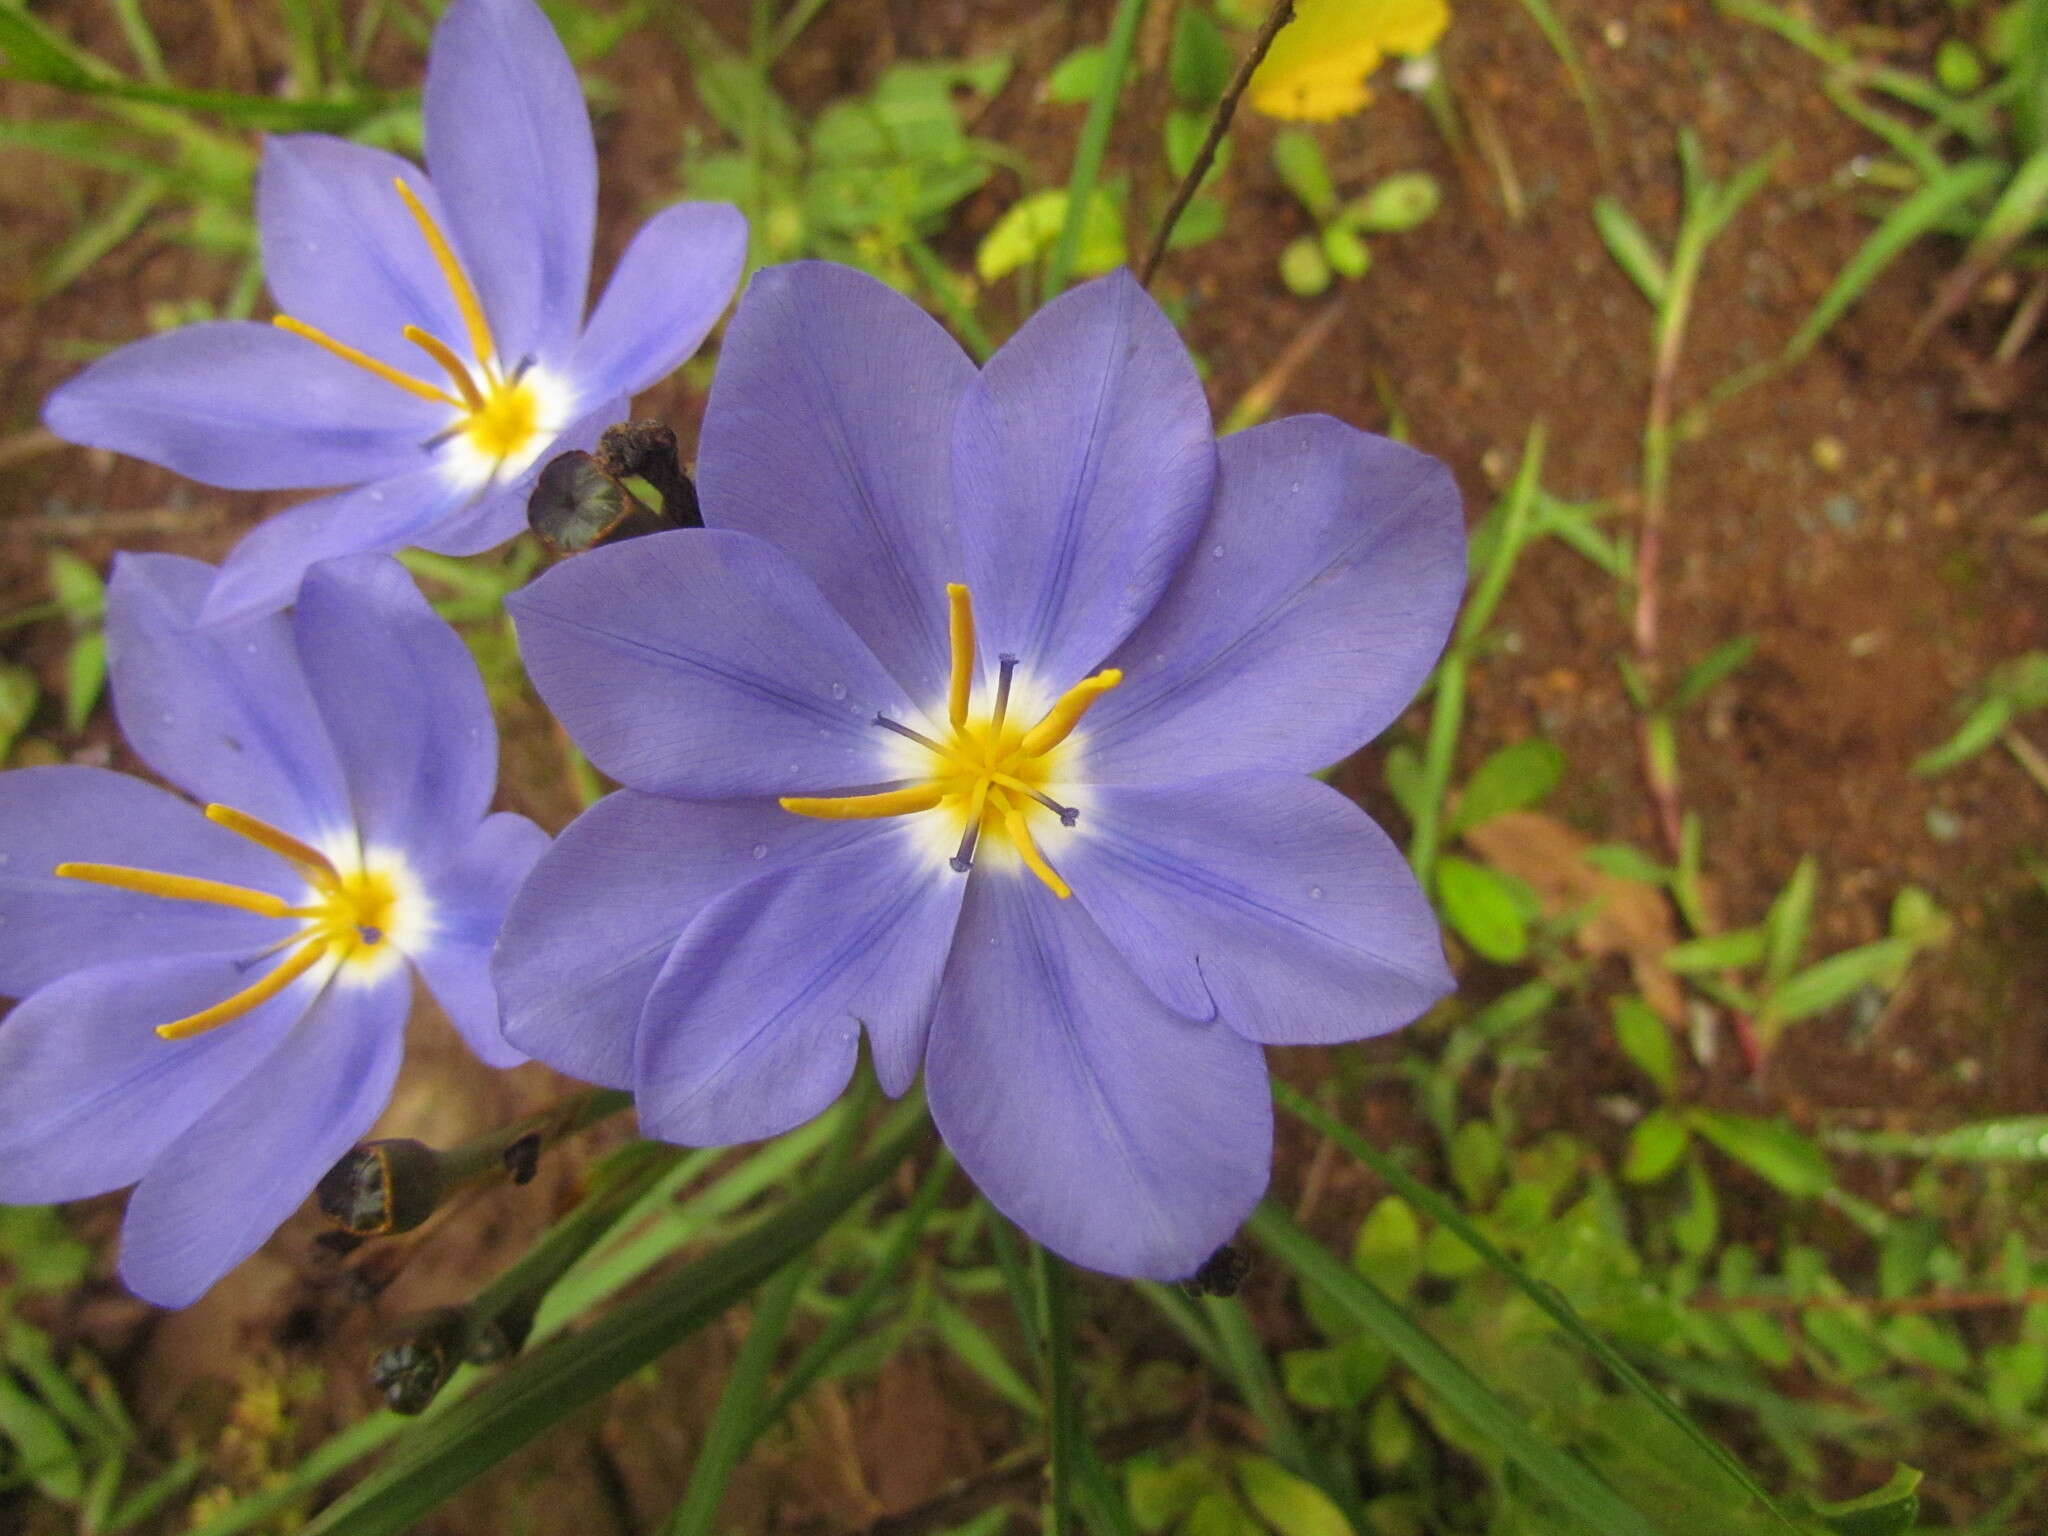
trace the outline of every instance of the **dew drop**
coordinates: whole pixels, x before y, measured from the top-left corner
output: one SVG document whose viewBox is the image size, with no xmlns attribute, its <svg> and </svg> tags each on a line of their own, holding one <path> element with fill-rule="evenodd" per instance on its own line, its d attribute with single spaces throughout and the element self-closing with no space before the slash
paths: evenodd
<svg viewBox="0 0 2048 1536">
<path fill-rule="evenodd" d="M 836 700 L 844 700 L 847 695 L 847 687 L 842 683 L 833 683 L 830 688 L 831 696 Z"/>
<path fill-rule="evenodd" d="M 1210 553 L 1212 558 L 1220 559 L 1224 556 L 1225 550 L 1224 546 L 1220 542 L 1212 547 Z"/>
<path fill-rule="evenodd" d="M 756 843 L 751 850 L 751 857 L 756 860 L 761 860 L 765 858 L 767 851 L 765 843 Z"/>
<path fill-rule="evenodd" d="M 1319 886 L 1312 886 L 1309 890 L 1309 895 L 1312 900 L 1322 900 L 1324 896 L 1324 890 Z"/>
</svg>

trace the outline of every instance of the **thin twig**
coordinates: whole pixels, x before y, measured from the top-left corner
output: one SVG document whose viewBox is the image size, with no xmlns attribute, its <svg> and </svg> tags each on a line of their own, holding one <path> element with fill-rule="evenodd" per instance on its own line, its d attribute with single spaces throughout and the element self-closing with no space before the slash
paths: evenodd
<svg viewBox="0 0 2048 1536">
<path fill-rule="evenodd" d="M 1239 101 L 1258 65 L 1262 62 L 1279 32 L 1294 16 L 1293 0 L 1277 0 L 1227 87 L 1194 160 L 1163 217 L 1150 250 L 1140 270 L 1140 284 L 1148 288 L 1164 258 L 1173 230 L 1212 166 L 1217 149 L 1230 126 Z"/>
<path fill-rule="evenodd" d="M 2025 736 L 2009 724 L 2000 735 L 2001 743 L 2042 792 L 2048 794 L 2048 758 Z"/>
</svg>

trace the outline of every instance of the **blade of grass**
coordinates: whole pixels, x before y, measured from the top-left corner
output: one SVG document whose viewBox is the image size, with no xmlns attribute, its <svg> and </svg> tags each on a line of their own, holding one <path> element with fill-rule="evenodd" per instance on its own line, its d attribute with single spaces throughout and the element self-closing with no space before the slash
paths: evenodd
<svg viewBox="0 0 2048 1536">
<path fill-rule="evenodd" d="M 1610 146 L 1605 116 L 1596 88 L 1570 35 L 1548 0 L 1520 0 L 1522 7 L 1542 33 L 1563 66 L 1589 123 L 1597 157 L 1604 172 L 1610 167 Z"/>
<path fill-rule="evenodd" d="M 888 1176 L 928 1132 L 920 1116 L 846 1171 L 822 1182 L 774 1216 L 727 1246 L 678 1270 L 579 1335 L 559 1337 L 507 1368 L 484 1390 L 423 1422 L 392 1460 L 368 1476 L 306 1527 L 306 1536 L 398 1536 L 453 1493 L 582 1406 L 623 1381 L 723 1313 L 732 1304 L 815 1242 L 821 1233 Z"/>
<path fill-rule="evenodd" d="M 1706 1453 L 1767 1512 L 1791 1529 L 1797 1530 L 1746 1468 L 1589 1326 L 1554 1287 L 1536 1281 L 1501 1251 L 1451 1202 L 1291 1086 L 1277 1080 L 1272 1084 L 1275 1102 L 1374 1171 L 1404 1199 L 1450 1231 L 1549 1317 L 1560 1329 L 1594 1356 L 1625 1388 L 1646 1403 Z"/>
<path fill-rule="evenodd" d="M 1497 1395 L 1433 1338 L 1411 1322 L 1386 1293 L 1337 1259 L 1271 1203 L 1262 1204 L 1251 1217 L 1246 1229 L 1286 1267 L 1327 1293 L 1333 1302 L 1387 1347 L 1449 1411 L 1498 1448 L 1559 1504 L 1605 1536 L 1659 1536 L 1654 1528 L 1578 1459 L 1547 1444 L 1530 1425 L 1526 1414 Z"/>
<path fill-rule="evenodd" d="M 1081 1450 L 1082 1434 L 1074 1385 L 1070 1284 L 1063 1262 L 1042 1247 L 1034 1249 L 1035 1266 L 1042 1300 L 1047 1350 L 1046 1389 L 1050 1460 L 1050 1536 L 1072 1536 L 1074 1486 Z"/>
<path fill-rule="evenodd" d="M 1069 181 L 1065 220 L 1050 260 L 1044 298 L 1057 297 L 1066 288 L 1079 248 L 1088 210 L 1092 206 L 1115 113 L 1146 0 L 1119 0 L 1105 48 L 1102 81 L 1091 103 L 1077 145 Z"/>
</svg>

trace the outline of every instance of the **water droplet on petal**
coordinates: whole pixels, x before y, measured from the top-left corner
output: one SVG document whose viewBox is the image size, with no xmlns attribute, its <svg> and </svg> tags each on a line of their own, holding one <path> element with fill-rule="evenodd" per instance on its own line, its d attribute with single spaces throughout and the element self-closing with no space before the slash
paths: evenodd
<svg viewBox="0 0 2048 1536">
<path fill-rule="evenodd" d="M 847 695 L 847 687 L 842 683 L 833 683 L 830 688 L 831 696 L 836 700 L 844 700 Z"/>
<path fill-rule="evenodd" d="M 1218 559 L 1222 558 L 1225 552 L 1225 548 L 1220 542 L 1212 547 L 1210 552 L 1212 557 Z"/>
<path fill-rule="evenodd" d="M 763 860 L 768 852 L 765 843 L 756 843 L 751 850 L 751 857 L 756 860 Z"/>
<path fill-rule="evenodd" d="M 1312 886 L 1309 890 L 1309 895 L 1312 900 L 1321 900 L 1324 896 L 1324 890 L 1319 886 Z"/>
</svg>

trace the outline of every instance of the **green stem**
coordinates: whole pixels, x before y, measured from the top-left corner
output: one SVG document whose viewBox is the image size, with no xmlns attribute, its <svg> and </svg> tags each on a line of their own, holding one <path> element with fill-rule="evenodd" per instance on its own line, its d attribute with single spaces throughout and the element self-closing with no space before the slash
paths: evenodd
<svg viewBox="0 0 2048 1536">
<path fill-rule="evenodd" d="M 1041 1246 L 1035 1253 L 1042 1297 L 1047 1348 L 1046 1390 L 1049 1433 L 1051 1510 L 1048 1536 L 1072 1536 L 1075 1483 L 1083 1448 L 1074 1389 L 1069 1281 L 1064 1264 Z"/>
<path fill-rule="evenodd" d="M 1073 270 L 1089 208 L 1092 203 L 1122 87 L 1146 0 L 1120 0 L 1105 47 L 1104 74 L 1081 131 L 1068 185 L 1068 198 L 1063 226 L 1051 258 L 1044 296 L 1054 298 L 1065 289 Z"/>
</svg>

